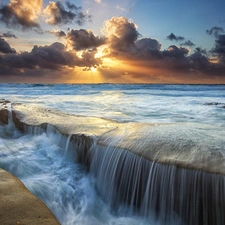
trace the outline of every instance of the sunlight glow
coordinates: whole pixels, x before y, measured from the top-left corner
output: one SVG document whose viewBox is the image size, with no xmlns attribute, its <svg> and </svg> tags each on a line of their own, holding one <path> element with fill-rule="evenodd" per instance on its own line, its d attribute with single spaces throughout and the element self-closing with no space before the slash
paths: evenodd
<svg viewBox="0 0 225 225">
<path fill-rule="evenodd" d="M 91 69 L 92 72 L 96 72 L 97 70 L 97 68 L 92 66 Z"/>
</svg>

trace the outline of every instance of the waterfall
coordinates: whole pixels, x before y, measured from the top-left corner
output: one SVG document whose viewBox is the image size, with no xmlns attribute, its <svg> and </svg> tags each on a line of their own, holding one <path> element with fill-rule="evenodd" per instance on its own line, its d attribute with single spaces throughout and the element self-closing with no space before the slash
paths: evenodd
<svg viewBox="0 0 225 225">
<path fill-rule="evenodd" d="M 9 123 L 13 124 L 12 113 L 12 109 L 11 102 L 7 102 L 6 105 L 8 112 L 8 123 Z"/>
<path fill-rule="evenodd" d="M 67 139 L 65 150 L 65 154 L 66 156 L 69 149 L 70 141 L 71 140 L 72 134 L 70 134 Z"/>
<path fill-rule="evenodd" d="M 96 184 L 96 188 L 102 197 L 111 207 L 111 209 L 117 213 L 124 211 L 129 214 L 136 214 L 148 219 L 153 219 L 159 221 L 163 224 L 174 224 L 175 221 L 180 221 L 179 224 L 183 223 L 189 225 L 225 225 L 225 217 L 224 213 L 225 207 L 225 180 L 224 176 L 205 172 L 198 170 L 192 170 L 178 167 L 171 165 L 163 165 L 153 162 L 122 149 L 95 145 L 89 150 L 88 158 L 90 161 L 90 173 L 95 178 Z"/>
<path fill-rule="evenodd" d="M 2 130 L 2 134 L 4 137 L 8 137 L 12 136 L 13 137 L 17 137 L 19 135 L 19 131 L 16 128 L 13 119 L 13 114 L 11 102 L 10 102 L 6 100 L 2 100 L 0 103 L 1 104 L 2 102 L 2 106 L 0 105 L 0 127 L 3 123 L 5 125 L 5 129 Z"/>
<path fill-rule="evenodd" d="M 47 137 L 50 137 L 53 142 L 63 148 L 63 155 L 68 155 L 74 157 L 74 160 L 84 165 L 89 172 L 97 190 L 102 199 L 108 204 L 115 215 L 138 215 L 150 221 L 157 221 L 161 224 L 166 225 L 182 224 L 187 225 L 225 225 L 225 177 L 219 174 L 206 172 L 172 165 L 161 164 L 155 161 L 151 161 L 130 151 L 111 145 L 100 145 L 94 137 L 89 137 L 82 134 L 76 134 L 70 135 L 60 133 L 55 126 L 47 124 L 41 124 L 40 126 L 24 125 L 24 131 L 30 134 L 37 135 L 45 132 Z M 12 122 L 12 113 L 9 109 L 9 123 Z M 118 137 L 112 137 L 112 139 L 118 141 Z"/>
<path fill-rule="evenodd" d="M 64 153 L 65 157 L 73 157 L 75 161 L 80 163 L 82 164 L 88 169 L 87 165 L 85 165 L 86 157 L 88 151 L 92 145 L 93 141 L 93 139 L 85 136 L 85 135 L 76 134 L 72 134 L 68 135 L 60 133 L 54 126 L 45 123 L 38 126 L 23 124 L 24 131 L 29 134 L 35 135 L 39 135 L 45 132 L 47 136 L 51 138 L 55 144 L 64 149 L 65 151 Z"/>
</svg>

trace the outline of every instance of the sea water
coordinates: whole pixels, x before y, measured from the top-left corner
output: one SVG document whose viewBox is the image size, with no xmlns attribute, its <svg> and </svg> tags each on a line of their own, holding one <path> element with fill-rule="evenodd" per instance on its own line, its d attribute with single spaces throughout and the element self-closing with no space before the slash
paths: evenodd
<svg viewBox="0 0 225 225">
<path fill-rule="evenodd" d="M 147 84 L 137 85 L 107 84 L 81 85 L 59 84 L 0 84 L 0 99 L 3 98 L 15 102 L 23 103 L 41 106 L 58 110 L 68 113 L 85 116 L 93 116 L 116 120 L 119 122 L 125 122 L 134 121 L 146 123 L 160 123 L 183 122 L 200 123 L 212 125 L 225 126 L 225 111 L 223 107 L 225 106 L 225 85 L 145 85 Z M 212 103 L 218 103 L 217 105 Z"/>
<path fill-rule="evenodd" d="M 11 101 L 40 106 L 57 110 L 76 115 L 93 116 L 115 120 L 121 123 L 133 121 L 141 123 L 178 123 L 176 122 L 205 124 L 221 128 L 225 126 L 225 86 L 221 85 L 115 85 L 108 84 L 98 85 L 68 85 L 64 84 L 60 85 L 28 84 L 0 84 L 0 99 L 6 99 Z M 116 225 L 121 224 L 161 224 L 153 219 L 146 220 L 140 217 L 131 214 L 125 210 L 113 212 L 107 204 L 96 191 L 94 181 L 81 165 L 76 162 L 76 158 L 72 151 L 68 139 L 63 145 L 58 142 L 58 136 L 52 132 L 45 132 L 41 134 L 34 135 L 30 134 L 22 134 L 16 130 L 12 123 L 6 126 L 0 126 L 0 167 L 10 172 L 19 178 L 31 192 L 40 198 L 49 207 L 61 224 L 103 225 L 104 224 Z"/>
</svg>

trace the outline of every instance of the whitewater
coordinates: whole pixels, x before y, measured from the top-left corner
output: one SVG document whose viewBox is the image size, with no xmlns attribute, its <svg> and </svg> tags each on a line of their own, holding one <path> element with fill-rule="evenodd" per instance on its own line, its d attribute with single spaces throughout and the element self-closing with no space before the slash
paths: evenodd
<svg viewBox="0 0 225 225">
<path fill-rule="evenodd" d="M 8 171 L 18 177 L 30 191 L 47 205 L 62 225 L 121 225 L 135 224 L 145 225 L 186 224 L 179 216 L 173 215 L 169 219 L 162 214 L 157 215 L 153 213 L 146 216 L 144 210 L 139 213 L 127 204 L 121 204 L 115 203 L 113 208 L 110 195 L 114 196 L 110 189 L 105 190 L 101 181 L 106 180 L 111 186 L 113 178 L 110 169 L 108 180 L 105 174 L 98 172 L 100 165 L 96 167 L 97 162 L 92 164 L 88 170 L 78 160 L 69 136 L 64 138 L 50 126 L 43 133 L 28 128 L 24 134 L 20 132 L 11 121 L 8 125 L 0 126 L 0 167 Z M 149 124 L 173 124 L 173 127 L 179 127 L 181 123 L 188 131 L 189 127 L 197 127 L 205 132 L 206 136 L 202 136 L 203 145 L 209 134 L 215 139 L 215 143 L 221 143 L 219 147 L 224 150 L 221 154 L 224 158 L 225 147 L 222 139 L 225 125 L 225 85 L 153 85 L 142 84 L 136 85 L 114 84 L 91 84 L 87 85 L 57 84 L 0 84 L 0 99 L 5 99 L 13 103 L 19 103 L 48 110 L 56 110 L 63 113 L 65 122 L 70 115 L 101 118 L 121 124 L 137 123 L 142 125 Z M 99 154 L 99 158 L 92 158 L 103 163 L 107 157 L 113 159 L 113 155 L 118 154 L 133 160 L 129 152 L 124 156 L 120 150 L 109 156 Z M 149 168 L 151 173 L 162 170 L 153 162 Z M 176 173 L 176 167 L 165 168 L 168 172 L 163 174 L 170 176 L 169 173 Z M 182 170 L 179 178 L 184 179 L 188 174 Z M 221 175 L 219 183 L 224 182 L 224 177 Z M 141 167 L 133 162 L 133 168 Z M 148 170 L 148 167 L 143 158 L 142 162 Z M 93 144 L 92 149 L 96 147 L 96 152 L 100 150 Z M 116 167 L 118 162 L 110 163 Z M 168 198 L 162 192 L 162 198 Z M 200 173 L 192 176 L 200 177 Z M 107 164 L 102 166 L 107 169 Z M 127 183 L 131 182 L 127 177 Z M 221 220 L 216 224 L 222 224 Z M 219 186 L 216 190 L 221 191 Z"/>
</svg>

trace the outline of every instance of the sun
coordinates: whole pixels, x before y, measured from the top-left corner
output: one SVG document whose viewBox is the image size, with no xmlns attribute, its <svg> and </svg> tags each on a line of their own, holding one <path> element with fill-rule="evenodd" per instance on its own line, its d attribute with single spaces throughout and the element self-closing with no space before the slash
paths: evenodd
<svg viewBox="0 0 225 225">
<path fill-rule="evenodd" d="M 92 66 L 91 68 L 91 72 L 96 72 L 97 70 L 97 68 Z"/>
</svg>

